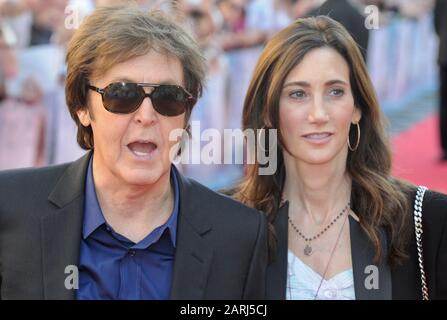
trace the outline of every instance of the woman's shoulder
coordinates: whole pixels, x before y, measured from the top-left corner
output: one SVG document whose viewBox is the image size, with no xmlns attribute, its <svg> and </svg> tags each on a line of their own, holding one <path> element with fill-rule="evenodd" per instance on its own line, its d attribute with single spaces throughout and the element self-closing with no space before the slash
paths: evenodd
<svg viewBox="0 0 447 320">
<path fill-rule="evenodd" d="M 411 202 L 409 206 L 412 216 L 413 216 L 419 200 L 423 196 L 421 209 L 423 222 L 422 223 L 424 231 L 427 230 L 431 235 L 442 234 L 444 229 L 446 229 L 447 221 L 447 195 L 441 192 L 422 187 L 414 187 L 410 195 Z"/>
<path fill-rule="evenodd" d="M 422 207 L 425 212 L 432 214 L 438 215 L 442 215 L 442 219 L 443 218 L 447 217 L 447 195 L 443 193 L 436 191 L 428 189 L 425 193 L 424 196 L 423 205 Z"/>
<path fill-rule="evenodd" d="M 428 189 L 427 189 L 425 193 L 425 197 L 431 201 L 436 201 L 445 203 L 447 200 L 447 194 L 444 193 L 439 191 Z"/>
<path fill-rule="evenodd" d="M 439 213 L 447 215 L 447 194 L 422 186 L 413 185 L 402 181 L 396 180 L 395 182 L 400 189 L 407 195 L 410 206 L 411 211 L 413 211 L 416 200 L 423 196 L 423 206 L 422 204 L 423 213 L 427 211 L 431 213 Z"/>
<path fill-rule="evenodd" d="M 423 197 L 421 209 L 422 209 L 422 213 L 424 224 L 431 227 L 433 226 L 436 229 L 443 228 L 447 221 L 447 195 L 439 191 L 434 190 L 421 186 L 413 185 L 409 183 L 396 180 L 396 184 L 407 197 L 408 201 L 409 214 L 413 216 L 419 199 Z"/>
</svg>

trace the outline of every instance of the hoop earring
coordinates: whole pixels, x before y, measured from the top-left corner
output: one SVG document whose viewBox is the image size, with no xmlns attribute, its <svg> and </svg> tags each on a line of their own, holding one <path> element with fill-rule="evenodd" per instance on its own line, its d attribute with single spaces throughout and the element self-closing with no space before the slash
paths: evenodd
<svg viewBox="0 0 447 320">
<path fill-rule="evenodd" d="M 354 125 L 357 125 L 357 140 L 356 144 L 354 148 L 351 147 L 349 134 L 348 133 L 347 145 L 348 143 L 348 148 L 352 151 L 356 151 L 358 147 L 360 142 L 360 137 L 361 135 L 360 126 L 358 122 Z"/>
</svg>

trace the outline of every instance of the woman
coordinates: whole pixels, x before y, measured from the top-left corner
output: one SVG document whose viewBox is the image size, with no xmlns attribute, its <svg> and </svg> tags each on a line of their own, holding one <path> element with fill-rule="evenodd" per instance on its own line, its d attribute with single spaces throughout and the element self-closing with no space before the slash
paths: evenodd
<svg viewBox="0 0 447 320">
<path fill-rule="evenodd" d="M 447 254 L 447 197 L 427 190 L 422 206 L 424 239 L 423 254 L 425 273 L 422 280 L 413 221 L 413 204 L 417 188 L 390 176 L 391 154 L 384 131 L 381 111 L 360 52 L 353 39 L 341 25 L 327 17 L 321 17 L 300 19 L 274 36 L 266 46 L 259 60 L 245 100 L 243 115 L 243 129 L 278 129 L 278 169 L 274 175 L 258 175 L 259 164 L 250 165 L 245 180 L 238 186 L 235 196 L 242 202 L 265 212 L 271 225 L 270 237 L 271 261 L 267 277 L 267 295 L 271 299 L 417 299 L 422 297 L 422 281 L 427 285 L 429 298 L 447 298 Z M 421 188 L 418 197 L 424 196 Z"/>
</svg>

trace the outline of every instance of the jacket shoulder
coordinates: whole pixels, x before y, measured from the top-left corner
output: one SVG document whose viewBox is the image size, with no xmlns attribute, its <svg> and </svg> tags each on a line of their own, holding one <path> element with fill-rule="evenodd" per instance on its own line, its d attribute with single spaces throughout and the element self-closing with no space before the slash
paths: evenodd
<svg viewBox="0 0 447 320">
<path fill-rule="evenodd" d="M 424 228 L 429 228 L 431 233 L 440 234 L 447 220 L 447 195 L 433 190 L 427 189 L 424 194 L 422 206 L 422 210 L 423 224 Z M 404 191 L 407 195 L 409 203 L 409 213 L 413 219 L 415 207 L 415 203 L 417 192 L 417 186 L 411 186 L 410 188 L 406 188 Z"/>
<path fill-rule="evenodd" d="M 214 191 L 194 180 L 189 178 L 182 178 L 185 189 L 185 195 L 181 195 L 188 197 L 182 203 L 188 206 L 200 216 L 207 220 L 213 225 L 213 229 L 221 232 L 225 234 L 232 234 L 234 239 L 254 239 L 258 237 L 261 229 L 263 234 L 267 224 L 265 215 L 259 211 L 253 208 L 247 206 L 226 195 Z"/>
<path fill-rule="evenodd" d="M 45 185 L 45 182 L 53 181 L 57 181 L 58 179 L 70 164 L 68 163 L 59 165 L 43 167 L 39 168 L 29 168 L 8 170 L 0 171 L 0 190 L 2 195 L 4 192 L 8 192 L 8 190 L 13 190 L 17 189 L 23 191 L 30 187 L 35 187 L 36 185 L 42 187 Z"/>
<path fill-rule="evenodd" d="M 68 164 L 36 168 L 16 169 L 12 170 L 0 171 L 0 213 L 6 214 L 8 212 L 18 212 L 20 208 L 29 208 L 46 203 L 48 197 L 55 185 L 70 164 Z"/>
<path fill-rule="evenodd" d="M 437 205 L 444 205 L 444 207 L 447 203 L 447 194 L 442 193 L 437 191 L 435 191 L 428 189 L 425 194 L 424 198 L 430 202 L 432 202 Z"/>
<path fill-rule="evenodd" d="M 439 221 L 439 222 L 446 221 L 447 217 L 447 195 L 442 193 L 430 190 L 427 190 L 424 196 L 423 207 L 422 206 L 423 214 L 432 220 Z"/>
<path fill-rule="evenodd" d="M 424 262 L 427 266 L 427 279 L 431 292 L 430 297 L 436 299 L 447 299 L 447 275 L 444 271 L 447 267 L 447 195 L 439 192 L 431 191 L 426 191 L 422 207 L 423 217 L 422 227 L 423 231 Z"/>
</svg>

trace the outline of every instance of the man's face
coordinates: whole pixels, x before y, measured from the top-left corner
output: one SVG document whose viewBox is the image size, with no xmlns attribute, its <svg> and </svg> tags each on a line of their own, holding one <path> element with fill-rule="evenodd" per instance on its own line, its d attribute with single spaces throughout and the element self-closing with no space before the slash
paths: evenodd
<svg viewBox="0 0 447 320">
<path fill-rule="evenodd" d="M 107 111 L 103 105 L 101 95 L 91 89 L 88 94 L 89 109 L 85 108 L 77 112 L 81 123 L 85 126 L 91 125 L 94 139 L 94 165 L 95 175 L 100 174 L 120 183 L 138 186 L 150 185 L 157 182 L 164 176 L 169 175 L 171 164 L 169 156 L 170 149 L 175 145 L 177 141 L 169 141 L 169 133 L 175 129 L 182 129 L 185 124 L 185 113 L 172 117 L 163 116 L 155 111 L 150 98 L 145 98 L 140 107 L 134 112 L 130 114 L 117 114 Z M 123 81 L 127 82 L 161 84 L 172 84 L 184 86 L 182 66 L 179 60 L 152 50 L 146 54 L 116 65 L 103 74 L 92 79 L 90 84 L 102 89 L 111 83 Z M 154 89 L 147 87 L 145 92 L 149 92 Z"/>
<path fill-rule="evenodd" d="M 227 25 L 232 26 L 234 27 L 239 21 L 242 17 L 244 9 L 245 4 L 245 0 L 224 0 L 219 3 L 219 8 L 224 20 Z"/>
</svg>

